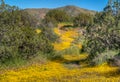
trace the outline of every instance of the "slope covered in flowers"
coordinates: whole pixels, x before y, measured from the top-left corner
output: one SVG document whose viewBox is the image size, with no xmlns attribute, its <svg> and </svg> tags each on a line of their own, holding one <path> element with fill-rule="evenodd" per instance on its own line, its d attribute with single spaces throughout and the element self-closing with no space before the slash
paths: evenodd
<svg viewBox="0 0 120 82">
<path fill-rule="evenodd" d="M 64 30 L 60 30 L 61 27 L 67 24 L 62 23 L 63 24 L 59 23 L 61 24 L 58 24 L 58 28 L 56 28 L 54 29 L 55 33 L 59 35 L 60 36 L 60 40 L 62 40 L 58 43 L 59 42 L 54 43 L 54 49 L 57 50 L 63 50 L 70 47 L 72 42 L 74 41 L 74 38 L 78 36 L 78 33 L 76 29 L 69 29 L 69 31 Z M 81 48 L 83 46 L 79 45 L 77 45 Z"/>
<path fill-rule="evenodd" d="M 35 64 L 29 67 L 23 68 L 16 70 L 11 70 L 4 73 L 0 75 L 0 82 L 77 82 L 81 81 L 86 82 L 94 82 L 94 81 L 98 82 L 103 81 L 103 82 L 107 81 L 114 82 L 118 82 L 120 80 L 119 77 L 120 76 L 113 77 L 113 75 L 118 75 L 116 74 L 118 69 L 118 68 L 113 67 L 109 67 L 109 66 L 105 64 L 106 65 L 95 67 L 82 67 L 82 66 L 80 63 L 77 68 L 73 68 L 71 69 L 67 67 L 63 64 L 56 62 L 49 62 L 44 65 Z M 75 58 L 73 57 L 74 60 L 81 59 L 80 55 L 78 58 L 76 56 Z M 70 59 L 71 61 L 70 57 L 66 57 L 66 59 Z M 83 59 L 83 55 L 81 55 L 82 57 Z"/>
<path fill-rule="evenodd" d="M 59 61 L 61 61 L 60 59 L 57 63 L 57 61 L 49 61 L 44 64 L 39 64 L 37 63 L 27 67 L 27 66 L 22 68 L 10 70 L 3 71 L 0 75 L 0 82 L 118 82 L 120 81 L 120 77 L 118 73 L 119 73 L 119 68 L 115 67 L 110 67 L 109 65 L 105 64 L 104 64 L 100 66 L 92 67 L 88 66 L 86 62 L 82 62 L 82 60 L 86 59 L 87 55 L 88 54 L 84 54 L 76 55 L 77 54 L 72 55 L 66 54 L 68 55 L 64 55 L 63 58 L 64 63 Z M 73 30 L 63 31 L 58 28 L 54 28 L 55 32 L 60 36 L 61 42 L 57 43 L 57 41 L 54 45 L 56 51 L 57 50 L 59 51 L 70 47 L 71 44 L 74 40 L 74 36 L 77 36 L 77 34 L 76 30 Z M 36 30 L 37 33 L 40 33 L 40 30 Z M 79 61 L 79 63 L 74 63 L 75 61 Z"/>
</svg>

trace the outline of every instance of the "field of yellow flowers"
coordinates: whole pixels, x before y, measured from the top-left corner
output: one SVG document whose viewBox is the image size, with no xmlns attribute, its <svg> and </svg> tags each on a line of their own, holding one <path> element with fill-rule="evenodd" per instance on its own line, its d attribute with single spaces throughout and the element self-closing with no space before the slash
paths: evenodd
<svg viewBox="0 0 120 82">
<path fill-rule="evenodd" d="M 61 42 L 57 43 L 59 42 L 54 43 L 54 46 L 55 50 L 63 50 L 70 47 L 72 42 L 74 41 L 75 36 L 78 36 L 78 33 L 76 29 L 69 29 L 69 31 L 60 30 L 59 28 L 55 28 L 54 30 L 56 34 L 58 34 L 60 36 Z M 66 25 L 64 23 L 62 24 L 58 24 L 58 27 L 62 27 L 62 25 Z M 82 48 L 81 44 L 76 46 L 80 47 L 78 48 Z"/>
<path fill-rule="evenodd" d="M 99 82 L 119 82 L 120 80 L 118 73 L 117 75 L 118 71 L 118 68 L 114 67 L 111 67 L 106 64 L 102 65 L 103 66 L 91 67 L 86 67 L 84 64 L 80 63 L 76 68 L 76 65 L 73 65 L 73 68 L 71 69 L 70 65 L 66 66 L 67 64 L 66 65 L 58 62 L 47 62 L 47 63 L 43 65 L 35 64 L 31 66 L 22 68 L 16 70 L 12 70 L 6 71 L 0 75 L 0 82 L 96 82 L 94 81 Z M 85 58 L 84 53 L 83 55 L 79 55 L 79 57 L 74 56 L 72 57 L 67 56 L 64 58 L 71 60 L 76 60 L 80 59 L 78 60 Z"/>
<path fill-rule="evenodd" d="M 65 61 L 63 64 L 61 61 L 62 60 L 56 61 L 49 61 L 42 65 L 37 63 L 27 67 L 28 66 L 26 66 L 22 68 L 14 69 L 3 71 L 1 72 L 0 77 L 0 82 L 120 82 L 120 76 L 119 68 L 115 67 L 111 67 L 106 64 L 104 64 L 100 66 L 93 67 L 89 67 L 85 62 L 80 62 L 77 64 L 73 63 L 69 63 L 69 62 L 76 61 L 80 61 L 85 59 L 88 55 L 86 54 L 75 55 L 71 55 L 67 54 L 69 55 L 64 55 L 63 57 Z M 59 50 L 59 51 L 70 47 L 71 43 L 74 39 L 73 37 L 77 35 L 77 34 L 76 30 L 62 31 L 58 29 L 60 28 L 54 28 L 55 32 L 60 36 L 61 41 L 62 42 L 53 44 L 55 48 L 55 50 Z M 40 33 L 40 30 L 36 30 L 37 33 Z M 68 63 L 65 63 L 66 61 Z M 82 49 L 82 46 L 81 47 Z"/>
</svg>

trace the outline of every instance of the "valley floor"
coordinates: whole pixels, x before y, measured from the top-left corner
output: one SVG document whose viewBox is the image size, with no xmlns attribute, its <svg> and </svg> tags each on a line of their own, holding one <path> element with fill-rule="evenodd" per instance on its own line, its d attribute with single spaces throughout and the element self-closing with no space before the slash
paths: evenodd
<svg viewBox="0 0 120 82">
<path fill-rule="evenodd" d="M 105 65 L 94 67 L 88 67 L 84 64 L 86 63 L 73 64 L 69 63 L 64 63 L 64 64 L 59 62 L 55 62 L 55 61 L 53 62 L 49 62 L 44 65 L 35 64 L 29 67 L 22 68 L 17 70 L 11 70 L 7 71 L 4 73 L 0 75 L 0 82 L 96 82 L 94 81 L 99 82 L 119 82 L 120 80 L 119 72 L 118 68 L 114 67 L 111 67 L 105 64 Z M 78 59 L 82 60 L 85 56 L 84 56 L 85 54 L 77 56 L 73 56 L 74 61 L 75 60 L 79 60 Z M 66 56 L 66 60 L 69 59 L 68 61 L 72 61 L 71 60 L 69 56 Z"/>
<path fill-rule="evenodd" d="M 0 74 L 0 82 L 120 82 L 120 74 L 119 68 L 115 67 L 111 67 L 106 64 L 100 65 L 102 66 L 91 67 L 86 64 L 87 63 L 82 61 L 87 57 L 87 54 L 83 54 L 77 55 L 75 54 L 71 55 L 67 54 L 65 55 L 64 55 L 62 60 L 60 59 L 61 60 L 48 61 L 47 63 L 42 65 L 38 64 L 34 64 L 30 66 L 17 69 L 18 70 L 10 70 L 3 72 L 5 73 Z M 62 41 L 59 43 L 55 43 L 54 45 L 56 50 L 60 50 L 59 51 L 67 48 L 70 47 L 71 43 L 74 39 L 73 37 L 77 35 L 77 30 L 71 31 L 73 30 L 64 31 L 60 30 L 57 28 L 55 28 L 55 32 L 59 35 Z M 83 47 L 79 44 L 80 45 L 75 45 L 78 46 L 80 48 L 82 48 Z M 76 62 L 79 61 L 78 63 Z"/>
</svg>

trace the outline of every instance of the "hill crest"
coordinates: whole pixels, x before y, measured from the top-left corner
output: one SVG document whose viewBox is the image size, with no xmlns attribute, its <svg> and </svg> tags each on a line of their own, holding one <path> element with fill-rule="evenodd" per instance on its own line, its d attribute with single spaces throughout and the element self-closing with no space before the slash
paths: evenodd
<svg viewBox="0 0 120 82">
<path fill-rule="evenodd" d="M 93 14 L 94 16 L 95 12 L 95 11 L 90 10 L 82 8 L 76 6 L 70 5 L 68 5 L 63 7 L 53 8 L 54 9 L 63 10 L 67 12 L 68 14 L 72 16 L 76 16 L 81 13 L 86 13 Z M 49 11 L 53 9 L 47 8 L 29 8 L 24 10 L 26 11 L 33 16 L 39 20 L 45 19 L 44 18 L 44 17 L 48 11 L 49 13 Z"/>
</svg>

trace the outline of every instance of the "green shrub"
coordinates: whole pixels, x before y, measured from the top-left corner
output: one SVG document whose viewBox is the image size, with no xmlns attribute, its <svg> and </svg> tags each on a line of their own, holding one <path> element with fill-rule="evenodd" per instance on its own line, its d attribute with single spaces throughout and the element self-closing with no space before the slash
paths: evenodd
<svg viewBox="0 0 120 82">
<path fill-rule="evenodd" d="M 79 55 L 80 53 L 80 49 L 79 48 L 75 46 L 71 46 L 70 48 L 66 49 L 62 52 L 64 52 L 64 54 L 71 55 Z"/>
<path fill-rule="evenodd" d="M 21 11 L 18 7 L 12 6 L 14 7 L 7 5 L 6 4 L 5 9 L 3 12 L 0 12 L 0 25 L 5 25 L 16 26 L 14 25 L 20 26 L 24 26 L 31 27 L 32 25 L 32 27 L 36 26 L 37 22 L 37 20 L 32 16 L 28 13 L 22 10 Z M 10 10 L 7 10 L 8 9 Z"/>
<path fill-rule="evenodd" d="M 115 58 L 113 57 L 119 53 L 116 51 L 107 51 L 105 52 L 104 52 L 94 57 L 94 58 L 91 63 L 93 65 L 101 65 L 101 64 L 109 62 L 109 60 Z"/>
<path fill-rule="evenodd" d="M 44 25 L 44 27 L 51 27 L 49 28 L 57 27 L 57 20 L 56 22 L 55 18 L 47 16 L 42 20 L 42 25 Z"/>
<path fill-rule="evenodd" d="M 74 26 L 83 27 L 92 25 L 94 21 L 93 20 L 94 17 L 93 16 L 89 14 L 84 14 L 82 13 L 80 14 L 74 18 L 73 22 Z"/>
<path fill-rule="evenodd" d="M 41 25 L 41 28 L 40 28 L 42 32 L 41 33 L 42 36 L 45 36 L 46 40 L 47 38 L 50 42 L 54 42 L 60 37 L 55 33 L 53 28 L 47 27 Z M 44 38 L 44 37 L 43 37 L 43 38 Z"/>
<path fill-rule="evenodd" d="M 120 46 L 119 44 L 120 42 L 120 33 L 118 29 L 118 27 L 110 27 L 106 26 L 102 27 L 98 26 L 92 26 L 91 28 L 89 27 L 87 31 L 89 32 L 86 34 L 86 45 L 84 46 L 85 50 L 86 51 L 90 54 L 89 56 L 89 60 L 95 59 L 94 58 L 95 56 L 99 54 L 99 55 L 107 50 L 111 50 L 109 51 L 114 50 L 112 51 L 117 50 L 119 50 Z"/>
<path fill-rule="evenodd" d="M 5 62 L 3 61 L 10 60 L 11 59 L 13 54 L 11 52 L 11 48 L 5 47 L 6 46 L 1 46 L 0 49 L 0 62 Z"/>
<path fill-rule="evenodd" d="M 27 59 L 35 57 L 37 52 L 42 51 L 40 52 L 48 53 L 52 53 L 53 51 L 53 47 L 51 42 L 47 37 L 47 36 L 42 33 L 38 34 L 37 35 L 35 31 L 34 31 L 35 29 L 28 27 L 20 27 L 14 26 L 16 27 L 5 26 L 7 27 L 1 27 L 0 30 L 0 35 L 1 33 L 0 38 L 1 36 L 0 43 L 0 60 L 4 62 L 6 60 L 8 60 L 15 57 L 19 57 L 25 59 Z"/>
<path fill-rule="evenodd" d="M 27 60 L 37 56 L 38 54 L 36 53 L 40 52 L 50 54 L 54 51 L 53 50 L 52 42 L 54 42 L 49 40 L 55 40 L 53 36 L 52 38 L 52 35 L 54 35 L 55 34 L 51 32 L 51 29 L 45 29 L 42 27 L 44 30 L 39 34 L 38 35 L 35 31 L 35 28 L 32 28 L 36 26 L 36 19 L 28 14 L 28 13 L 23 10 L 21 10 L 17 7 L 13 6 L 10 6 L 4 3 L 4 0 L 0 6 L 0 38 L 0 63 L 3 63 L 11 61 L 18 58 L 19 59 Z M 51 35 L 51 36 L 50 38 L 49 35 Z M 4 6 L 4 7 L 2 6 L 3 4 Z"/>
<path fill-rule="evenodd" d="M 45 18 L 47 17 L 51 17 L 49 18 L 53 19 L 58 22 L 66 22 L 70 21 L 70 17 L 65 11 L 61 10 L 54 9 L 50 11 L 46 14 Z"/>
<path fill-rule="evenodd" d="M 113 26 L 115 24 L 115 20 L 116 20 L 114 16 L 112 16 L 112 14 L 104 12 L 99 12 L 101 13 L 96 13 L 94 20 L 95 24 L 101 25 L 99 26 L 105 25 L 109 27 Z"/>
<path fill-rule="evenodd" d="M 0 62 L 0 69 L 4 70 L 5 69 L 16 68 L 24 66 L 22 65 L 27 65 L 28 61 L 27 63 L 27 60 L 25 60 L 19 57 L 15 57 L 17 58 L 11 58 L 10 60 L 6 60 L 3 64 L 3 62 Z"/>
<path fill-rule="evenodd" d="M 106 55 L 106 51 L 119 51 L 120 49 L 120 32 L 119 21 L 119 17 L 116 15 L 114 15 L 111 13 L 104 11 L 105 12 L 96 13 L 95 17 L 94 18 L 94 23 L 93 25 L 86 28 L 86 32 L 85 37 L 86 37 L 85 44 L 83 48 L 85 49 L 83 50 L 90 54 L 88 57 L 88 60 L 91 61 L 95 60 L 96 61 L 98 60 L 100 62 L 103 62 L 105 60 L 104 57 Z M 97 63 L 99 62 L 97 62 L 95 62 Z"/>
<path fill-rule="evenodd" d="M 80 49 L 76 46 L 72 46 L 68 48 L 61 51 L 56 51 L 55 56 L 58 57 L 62 56 L 63 55 L 79 55 L 80 53 Z"/>
</svg>

